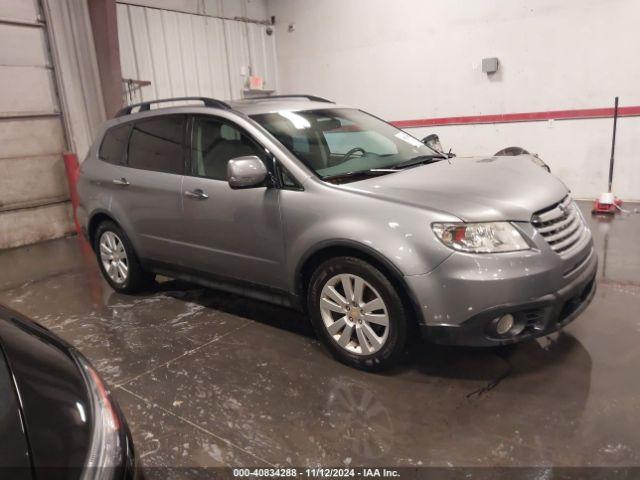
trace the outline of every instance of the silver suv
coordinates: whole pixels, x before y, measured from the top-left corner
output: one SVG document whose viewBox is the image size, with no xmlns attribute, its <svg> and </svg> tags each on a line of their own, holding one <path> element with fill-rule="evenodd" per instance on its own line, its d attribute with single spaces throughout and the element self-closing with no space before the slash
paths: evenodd
<svg viewBox="0 0 640 480">
<path fill-rule="evenodd" d="M 149 286 L 156 273 L 307 311 L 320 339 L 337 359 L 360 368 L 377 369 L 395 363 L 417 331 L 433 342 L 479 346 L 501 345 L 544 335 L 565 326 L 586 307 L 594 295 L 597 261 L 589 229 L 565 184 L 526 157 L 450 158 L 372 115 L 313 96 L 295 95 L 227 102 L 205 98 L 169 99 L 175 105 L 151 109 L 166 99 L 127 107 L 103 127 L 81 168 L 79 216 L 106 280 L 118 292 L 134 292 Z"/>
</svg>

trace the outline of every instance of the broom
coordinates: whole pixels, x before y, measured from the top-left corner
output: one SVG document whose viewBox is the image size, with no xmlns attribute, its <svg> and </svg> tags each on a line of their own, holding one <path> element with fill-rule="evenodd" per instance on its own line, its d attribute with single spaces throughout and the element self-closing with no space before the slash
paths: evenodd
<svg viewBox="0 0 640 480">
<path fill-rule="evenodd" d="M 608 191 L 600 195 L 599 198 L 594 201 L 594 205 L 592 211 L 593 214 L 615 214 L 622 204 L 622 201 L 615 197 L 615 196 L 612 192 L 612 186 L 614 162 L 616 135 L 618 112 L 618 105 L 619 99 L 615 96 L 614 109 L 614 117 L 612 142 L 608 182 Z"/>
</svg>

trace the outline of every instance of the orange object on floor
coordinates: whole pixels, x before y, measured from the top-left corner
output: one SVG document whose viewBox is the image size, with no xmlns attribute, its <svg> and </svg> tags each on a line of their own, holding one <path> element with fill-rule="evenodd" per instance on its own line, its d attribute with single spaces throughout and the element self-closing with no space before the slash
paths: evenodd
<svg viewBox="0 0 640 480">
<path fill-rule="evenodd" d="M 602 198 L 594 200 L 594 205 L 592 211 L 593 214 L 615 214 L 620 208 L 623 202 L 623 201 L 615 197 L 614 196 L 613 201 L 602 201 Z"/>
</svg>

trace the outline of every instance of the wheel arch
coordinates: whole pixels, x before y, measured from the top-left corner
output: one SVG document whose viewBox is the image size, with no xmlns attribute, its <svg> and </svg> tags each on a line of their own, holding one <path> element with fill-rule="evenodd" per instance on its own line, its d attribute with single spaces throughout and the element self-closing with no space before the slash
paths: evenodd
<svg viewBox="0 0 640 480">
<path fill-rule="evenodd" d="M 306 298 L 309 282 L 316 268 L 323 262 L 332 258 L 347 256 L 355 257 L 370 264 L 382 272 L 390 281 L 400 296 L 411 316 L 412 324 L 417 325 L 420 321 L 421 317 L 419 308 L 416 300 L 408 286 L 400 269 L 379 252 L 369 246 L 350 240 L 340 240 L 336 241 L 324 242 L 315 246 L 306 253 L 297 265 L 294 282 L 295 293 L 301 300 L 306 309 Z"/>
<path fill-rule="evenodd" d="M 92 249 L 94 249 L 95 241 L 95 234 L 98 227 L 102 222 L 106 221 L 110 221 L 122 228 L 119 222 L 109 213 L 101 210 L 100 210 L 93 213 L 89 220 L 87 230 L 87 237 L 90 243 Z"/>
</svg>

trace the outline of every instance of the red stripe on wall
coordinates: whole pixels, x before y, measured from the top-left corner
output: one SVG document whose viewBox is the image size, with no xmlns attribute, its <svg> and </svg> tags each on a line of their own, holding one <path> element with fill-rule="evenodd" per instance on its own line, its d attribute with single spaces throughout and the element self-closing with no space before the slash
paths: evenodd
<svg viewBox="0 0 640 480">
<path fill-rule="evenodd" d="M 433 126 L 497 123 L 531 122 L 534 121 L 557 120 L 603 118 L 613 117 L 614 108 L 597 108 L 595 109 L 580 109 L 537 112 L 517 113 L 452 117 L 428 118 L 422 119 L 393 121 L 392 124 L 399 128 L 412 128 Z M 618 112 L 618 116 L 623 117 L 640 116 L 640 106 L 630 106 L 628 107 L 619 107 Z"/>
</svg>

